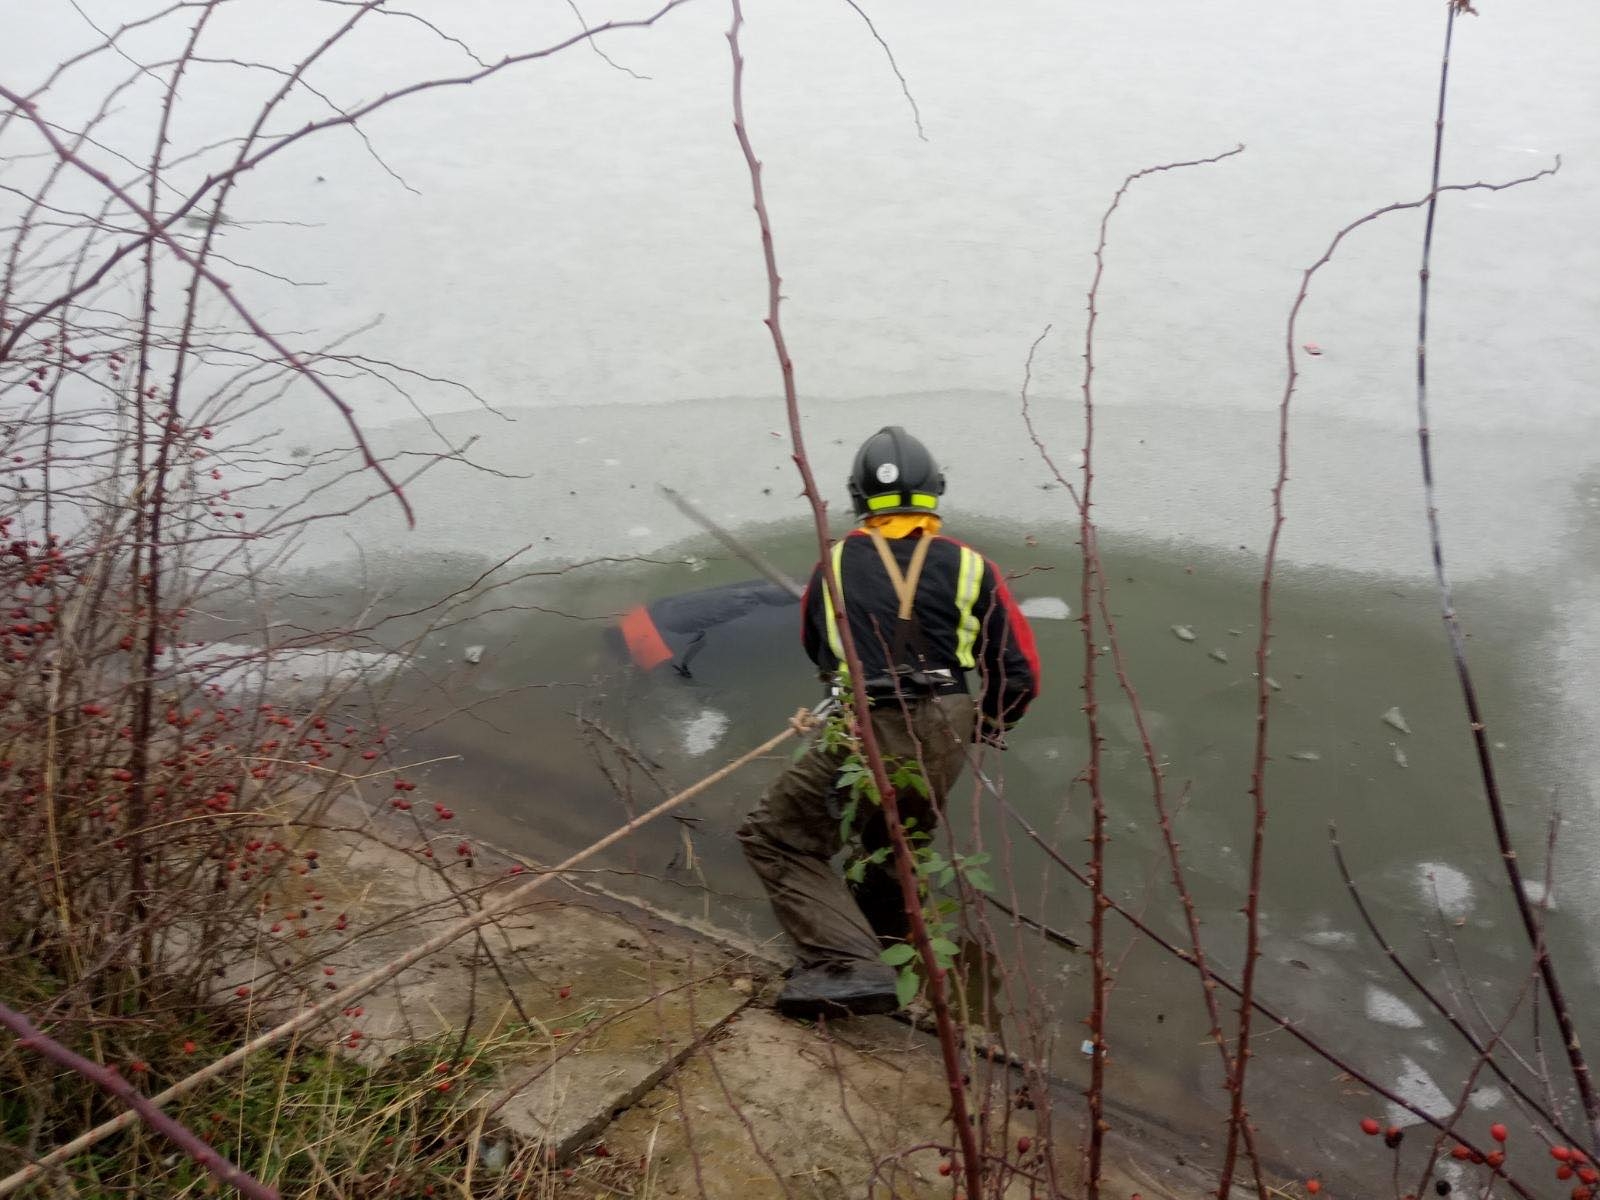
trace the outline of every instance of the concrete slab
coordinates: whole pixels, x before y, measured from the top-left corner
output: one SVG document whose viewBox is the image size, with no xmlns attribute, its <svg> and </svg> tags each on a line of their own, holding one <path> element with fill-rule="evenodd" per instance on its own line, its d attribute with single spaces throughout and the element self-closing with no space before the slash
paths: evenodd
<svg viewBox="0 0 1600 1200">
<path fill-rule="evenodd" d="M 953 1195 L 958 1180 L 939 1171 L 953 1138 L 942 1064 L 935 1041 L 916 1030 L 884 1018 L 839 1022 L 830 1031 L 791 1021 L 754 1006 L 691 1055 L 677 1074 L 620 1117 L 604 1135 L 604 1156 L 632 1166 L 634 1195 L 701 1197 L 712 1200 L 836 1200 L 872 1195 L 913 1198 Z M 1081 1193 L 1081 1106 L 1056 1099 L 1050 1116 L 1031 1106 L 1020 1074 L 969 1057 L 967 1067 L 986 1153 L 1009 1164 L 986 1185 L 1008 1200 Z M 1203 1177 L 1179 1163 L 1177 1149 L 1142 1129 L 1139 1139 L 1111 1138 L 1101 1194 L 1123 1200 L 1137 1194 L 1148 1200 L 1193 1200 L 1208 1191 Z"/>
<path fill-rule="evenodd" d="M 497 1084 L 487 1098 L 498 1106 L 497 1119 L 517 1135 L 550 1149 L 561 1159 L 601 1133 L 617 1114 L 627 1109 L 681 1065 L 699 1043 L 750 1002 L 750 987 L 738 976 L 705 976 L 707 964 L 663 958 L 650 960 L 648 982 L 630 990 L 613 987 L 604 1001 L 591 1001 L 583 1014 L 593 1020 L 581 1030 L 561 1030 L 548 1051 L 504 1058 Z"/>
<path fill-rule="evenodd" d="M 465 1029 L 478 1045 L 491 1045 L 496 1078 L 462 1096 L 463 1104 L 494 1108 L 493 1120 L 511 1134 L 565 1157 L 668 1075 L 703 1037 L 748 1003 L 754 990 L 748 959 L 641 912 L 627 913 L 609 900 L 564 885 L 552 885 L 551 896 L 504 917 L 404 972 L 366 997 L 328 1036 L 348 1053 L 372 1064 L 445 1035 L 440 1064 L 449 1073 L 449 1039 Z M 447 877 L 414 853 L 372 837 L 370 832 L 318 832 L 316 869 L 291 878 L 279 899 L 283 927 L 273 937 L 274 958 L 315 957 L 335 968 L 329 982 L 353 977 L 391 959 L 479 904 L 483 889 L 526 881 L 508 874 L 505 862 L 474 850 L 475 866 L 454 862 Z M 454 841 L 435 846 L 435 854 L 454 848 Z M 347 943 L 330 955 L 332 938 Z"/>
</svg>

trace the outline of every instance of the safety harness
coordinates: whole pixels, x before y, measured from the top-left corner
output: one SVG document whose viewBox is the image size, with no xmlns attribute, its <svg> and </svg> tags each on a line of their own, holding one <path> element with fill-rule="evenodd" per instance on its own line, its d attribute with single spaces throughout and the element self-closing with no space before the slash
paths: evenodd
<svg viewBox="0 0 1600 1200">
<path fill-rule="evenodd" d="M 888 545 L 888 541 L 878 529 L 870 527 L 867 531 L 878 553 L 898 598 L 898 619 L 902 627 L 896 634 L 904 635 L 906 626 L 911 626 L 919 636 L 920 628 L 915 620 L 913 608 L 916 590 L 932 539 L 926 534 L 917 539 L 907 573 L 902 574 L 897 561 Z M 900 657 L 897 645 L 896 658 Z"/>
<path fill-rule="evenodd" d="M 923 568 L 934 537 L 926 532 L 917 539 L 908 568 L 903 572 L 886 539 L 878 529 L 866 528 L 898 600 L 896 625 L 890 647 L 891 657 L 888 675 L 865 681 L 869 692 L 885 696 L 929 693 L 959 689 L 965 685 L 959 671 L 926 667 L 928 657 L 924 635 L 915 614 L 914 601 Z M 962 545 L 956 600 L 959 631 L 957 653 L 960 668 L 971 668 L 977 621 L 972 613 L 982 572 L 978 554 Z M 824 590 L 825 616 L 829 645 L 838 664 L 837 673 L 842 682 L 847 673 L 846 660 L 832 597 Z M 843 551 L 845 543 L 843 539 L 833 548 L 833 567 L 843 600 Z"/>
</svg>

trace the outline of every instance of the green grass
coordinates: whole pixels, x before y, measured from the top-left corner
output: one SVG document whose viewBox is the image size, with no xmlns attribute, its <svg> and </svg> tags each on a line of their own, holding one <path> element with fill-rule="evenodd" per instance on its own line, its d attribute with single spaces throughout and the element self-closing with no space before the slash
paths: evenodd
<svg viewBox="0 0 1600 1200">
<path fill-rule="evenodd" d="M 168 1111 L 235 1163 L 288 1196 L 400 1197 L 516 1195 L 523 1190 L 507 1172 L 494 1177 L 478 1165 L 468 1189 L 469 1157 L 482 1134 L 476 1117 L 458 1101 L 492 1073 L 491 1060 L 521 1047 L 526 1037 L 514 1030 L 485 1039 L 451 1035 L 411 1046 L 375 1067 L 323 1046 L 301 1043 L 263 1052 L 237 1071 L 177 1101 Z M 121 1105 L 71 1073 L 53 1071 L 36 1057 L 9 1046 L 0 1049 L 0 1166 L 9 1172 L 27 1160 L 15 1149 L 32 1141 L 41 1151 L 120 1111 Z M 75 1195 L 86 1200 L 139 1197 L 163 1200 L 216 1194 L 212 1179 L 164 1138 L 141 1126 L 105 1141 L 66 1166 L 71 1191 L 42 1183 L 23 1195 Z M 185 1025 L 153 1018 L 136 1024 L 108 1023 L 94 1033 L 70 1038 L 79 1050 L 114 1063 L 152 1094 L 234 1047 L 220 1014 L 199 1012 Z"/>
</svg>

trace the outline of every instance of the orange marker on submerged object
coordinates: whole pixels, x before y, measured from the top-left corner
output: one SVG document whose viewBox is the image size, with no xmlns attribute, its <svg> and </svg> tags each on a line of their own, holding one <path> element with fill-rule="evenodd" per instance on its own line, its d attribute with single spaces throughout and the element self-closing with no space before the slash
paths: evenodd
<svg viewBox="0 0 1600 1200">
<path fill-rule="evenodd" d="M 690 665 L 714 637 L 719 637 L 740 625 L 746 638 L 761 629 L 746 622 L 763 619 L 763 613 L 788 622 L 784 612 L 798 605 L 798 598 L 782 585 L 751 579 L 663 597 L 623 612 L 610 634 L 638 668 L 648 673 L 670 663 L 680 676 L 691 677 Z"/>
<path fill-rule="evenodd" d="M 646 607 L 641 604 L 624 613 L 619 621 L 619 627 L 631 658 L 636 665 L 647 671 L 671 660 L 674 656 L 651 617 Z"/>
</svg>

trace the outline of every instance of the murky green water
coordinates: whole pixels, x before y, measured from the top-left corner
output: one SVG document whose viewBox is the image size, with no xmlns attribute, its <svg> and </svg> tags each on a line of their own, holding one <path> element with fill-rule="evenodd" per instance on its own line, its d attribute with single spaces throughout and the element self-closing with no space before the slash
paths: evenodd
<svg viewBox="0 0 1600 1200">
<path fill-rule="evenodd" d="M 1493 1013 L 1513 996 L 1527 972 L 1528 952 L 1504 895 L 1456 684 L 1430 587 L 1353 576 L 1283 574 L 1276 585 L 1268 820 L 1259 995 L 1384 1082 L 1435 1108 L 1443 1104 L 1423 1078 L 1452 1099 L 1472 1059 L 1384 962 L 1358 924 L 1329 852 L 1328 825 L 1336 822 L 1361 888 L 1391 938 L 1448 998 L 1465 980 L 1442 986 L 1423 928 L 1447 934 L 1480 1003 Z M 788 715 L 822 694 L 798 644 L 796 609 L 770 627 L 710 642 L 689 679 L 622 669 L 602 636 L 609 615 L 645 599 L 750 576 L 749 569 L 696 544 L 673 551 L 699 560 L 593 566 L 508 587 L 482 606 L 500 608 L 426 640 L 421 668 L 434 685 L 406 692 L 428 720 L 461 709 L 410 740 L 416 758 L 458 754 L 421 772 L 430 791 L 447 795 L 463 830 L 546 861 L 582 846 L 670 790 L 692 782 L 777 730 Z M 1115 620 L 1166 772 L 1190 881 L 1214 964 L 1234 977 L 1243 953 L 1242 903 L 1247 875 L 1259 561 L 1252 556 L 1186 559 L 1110 539 L 1105 547 Z M 1108 1031 L 1116 1097 L 1204 1139 L 1218 1129 L 1225 1099 L 1192 972 L 1112 920 L 1107 924 L 1119 969 Z M 731 833 L 785 756 L 776 754 L 637 836 L 608 860 L 608 886 L 757 939 L 776 932 Z M 1540 685 L 1540 664 L 1512 658 L 1503 647 L 1536 645 L 1549 617 L 1540 593 L 1500 582 L 1492 594 L 1519 596 L 1515 609 L 1468 590 L 1472 653 L 1530 875 L 1542 874 L 1543 823 L 1560 777 L 1548 765 L 1556 701 Z M 1012 802 L 1073 861 L 1087 857 L 1088 799 L 1071 781 L 1084 764 L 1080 628 L 1074 620 L 1035 618 L 1046 688 L 1007 753 L 984 764 Z M 1101 682 L 1112 893 L 1180 943 L 1186 940 L 1156 833 L 1148 778 L 1128 706 L 1108 668 Z M 1253 1106 L 1281 1163 L 1311 1155 L 1319 1165 L 1354 1139 L 1354 1116 L 1385 1110 L 1260 1018 Z M 969 779 L 958 791 L 948 825 L 962 846 L 980 843 L 996 856 L 1002 896 L 1073 936 L 1086 937 L 1086 899 Z M 1048 1048 L 1063 1079 L 1086 1077 L 1080 1021 L 1087 1009 L 1087 959 L 1002 931 L 1033 984 L 1008 1025 L 1019 1049 Z M 1018 599 L 1062 598 L 1078 611 L 1078 563 L 1070 532 L 1059 527 L 958 529 L 1013 573 Z M 1551 942 L 1568 953 L 1569 987 L 1587 983 L 1583 914 L 1562 908 L 1551 914 Z M 769 557 L 801 576 L 812 558 L 807 530 L 793 525 L 756 538 Z M 411 576 L 406 592 L 446 591 L 437 579 Z M 486 648 L 478 666 L 461 661 L 468 644 Z M 1398 708 L 1409 734 L 1383 720 Z M 1479 1102 L 1499 1111 L 1487 1086 Z"/>
</svg>

